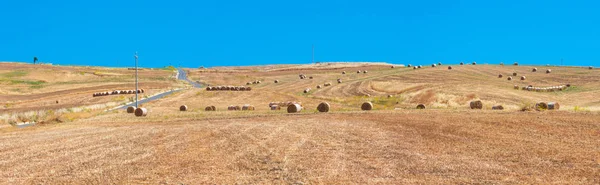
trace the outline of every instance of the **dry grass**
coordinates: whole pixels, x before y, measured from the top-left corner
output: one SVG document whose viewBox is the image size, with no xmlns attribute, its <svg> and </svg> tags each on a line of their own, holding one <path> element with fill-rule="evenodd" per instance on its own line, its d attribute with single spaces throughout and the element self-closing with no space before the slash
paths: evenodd
<svg viewBox="0 0 600 185">
<path fill-rule="evenodd" d="M 126 114 L 110 115 L 119 117 L 113 122 L 105 116 L 97 117 L 86 122 L 26 129 L 20 132 L 6 133 L 0 136 L 3 158 L 1 162 L 6 168 L 0 170 L 0 177 L 4 182 L 17 183 L 73 183 L 77 184 L 102 183 L 174 183 L 197 184 L 201 183 L 234 184 L 308 183 L 313 184 L 364 184 L 373 183 L 396 184 L 459 184 L 463 183 L 520 184 L 539 183 L 594 184 L 599 182 L 600 160 L 598 153 L 600 134 L 599 115 L 562 112 L 554 113 L 498 113 L 484 112 L 466 117 L 463 111 L 430 111 L 424 114 L 420 111 L 355 113 L 317 115 L 313 114 L 288 115 L 179 121 L 175 122 L 151 121 L 150 117 L 142 119 L 144 123 L 119 121 L 132 118 Z"/>
<path fill-rule="evenodd" d="M 596 99 L 600 90 L 600 71 L 585 68 L 553 67 L 551 74 L 531 72 L 531 66 L 459 65 L 452 69 L 427 67 L 417 70 L 402 67 L 392 68 L 387 65 L 362 65 L 346 66 L 336 65 L 299 65 L 189 69 L 192 80 L 208 84 L 242 85 L 251 80 L 271 81 L 281 80 L 277 83 L 252 84 L 252 91 L 206 91 L 202 89 L 188 89 L 140 106 L 148 109 L 147 117 L 137 117 L 122 110 L 107 112 L 83 112 L 71 122 L 24 128 L 0 127 L 0 156 L 0 181 L 10 184 L 93 184 L 104 183 L 127 184 L 178 184 L 436 184 L 600 184 L 600 113 L 600 102 Z M 27 107 L 24 102 L 5 102 L 3 110 L 25 110 L 40 107 L 47 108 L 58 99 L 61 106 L 83 105 L 97 101 L 114 101 L 110 97 L 106 100 L 89 97 L 75 101 L 80 95 L 70 89 L 64 91 L 59 87 L 48 87 L 47 92 L 17 95 L 0 95 L 14 99 L 68 92 L 59 98 L 55 95 L 30 102 L 48 102 Z M 287 114 L 285 110 L 271 110 L 268 102 L 293 102 L 301 102 L 306 109 L 297 114 Z M 544 93 L 514 90 L 513 86 L 553 86 L 571 83 L 568 90 Z M 518 111 L 534 108 L 534 102 L 560 102 L 561 109 L 557 111 Z M 112 90 L 105 85 L 122 82 L 100 81 L 74 87 L 94 91 Z M 510 74 L 515 71 L 527 74 L 527 82 L 497 78 L 496 74 Z M 255 111 L 227 111 L 227 105 L 247 105 L 255 105 Z M 345 81 L 316 89 L 306 94 L 300 91 L 338 79 Z M 469 110 L 469 102 L 480 98 L 485 105 L 482 110 Z M 360 111 L 361 104 L 367 101 L 373 102 L 375 111 Z M 329 113 L 317 113 L 320 102 L 330 103 Z M 181 83 L 156 80 L 165 85 L 156 89 L 181 85 Z M 490 111 L 492 105 L 503 105 L 504 111 Z M 297 74 L 313 76 L 312 80 L 299 80 Z M 427 105 L 427 110 L 415 110 L 415 106 L 420 103 Z M 189 111 L 179 111 L 177 105 L 187 104 Z M 341 72 L 358 70 L 370 72 L 341 74 Z M 11 78 L 22 78 L 23 73 L 13 73 Z M 90 78 L 118 78 L 119 75 L 100 77 L 94 76 Z M 217 111 L 203 111 L 214 104 Z M 105 72 L 120 74 L 119 70 Z"/>
</svg>

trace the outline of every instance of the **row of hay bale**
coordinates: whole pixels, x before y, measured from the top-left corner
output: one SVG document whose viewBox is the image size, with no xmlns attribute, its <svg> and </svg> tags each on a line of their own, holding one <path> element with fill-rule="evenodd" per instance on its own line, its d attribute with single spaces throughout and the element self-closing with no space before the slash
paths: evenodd
<svg viewBox="0 0 600 185">
<path fill-rule="evenodd" d="M 535 87 L 531 85 L 525 87 L 525 86 L 521 88 L 523 90 L 539 92 L 548 92 L 561 91 L 566 89 L 571 86 L 569 85 L 571 84 L 566 84 L 568 85 L 564 85 L 545 87 Z M 515 84 L 514 89 L 519 89 L 519 86 Z"/>
<path fill-rule="evenodd" d="M 93 97 L 102 96 L 114 95 L 123 94 L 136 94 L 136 90 L 113 90 L 115 91 L 107 92 L 109 91 L 103 92 L 101 92 L 93 93 Z M 145 90 L 143 89 L 138 89 L 137 92 L 137 94 L 140 94 L 145 92 Z"/>
<path fill-rule="evenodd" d="M 260 84 L 262 82 L 259 80 L 254 80 L 256 81 L 248 82 L 247 81 L 246 85 L 256 84 Z"/>
<path fill-rule="evenodd" d="M 251 105 L 247 104 L 240 106 L 236 105 L 232 105 L 228 106 L 227 110 L 233 111 L 238 110 L 251 111 L 255 110 L 255 107 Z M 217 111 L 217 108 L 214 106 L 208 106 L 203 110 L 208 111 Z M 179 108 L 180 111 L 188 111 L 189 109 L 187 105 L 181 105 Z"/>
<path fill-rule="evenodd" d="M 251 91 L 252 89 L 251 87 L 239 86 L 210 86 L 205 88 L 207 89 L 205 90 L 210 91 Z"/>
<path fill-rule="evenodd" d="M 228 106 L 227 110 L 232 111 L 241 111 L 239 110 L 246 111 L 251 111 L 255 110 L 255 107 L 251 105 L 247 104 L 241 106 L 237 105 L 232 105 Z"/>
<path fill-rule="evenodd" d="M 534 108 L 537 110 L 558 110 L 560 107 L 559 103 L 555 102 L 539 102 L 538 104 L 537 102 Z M 480 100 L 470 101 L 470 108 L 473 109 L 483 109 L 483 102 Z M 493 107 L 492 105 L 492 110 L 504 110 L 504 107 L 501 105 L 494 105 Z"/>
<path fill-rule="evenodd" d="M 127 113 L 132 113 L 137 117 L 143 117 L 147 116 L 148 112 L 149 111 L 145 108 L 137 107 L 137 108 L 133 106 L 129 106 L 126 110 Z"/>
</svg>

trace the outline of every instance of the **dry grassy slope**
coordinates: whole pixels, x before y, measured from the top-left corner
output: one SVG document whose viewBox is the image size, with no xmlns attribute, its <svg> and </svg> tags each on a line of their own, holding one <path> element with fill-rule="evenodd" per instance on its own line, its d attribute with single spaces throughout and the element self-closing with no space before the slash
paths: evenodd
<svg viewBox="0 0 600 185">
<path fill-rule="evenodd" d="M 19 63 L 0 63 L 0 102 L 0 113 L 63 108 L 112 102 L 130 98 L 133 95 L 96 97 L 92 98 L 92 93 L 125 89 L 135 89 L 133 76 L 135 71 L 122 68 L 82 67 L 62 66 L 40 65 L 35 65 Z M 174 76 L 174 72 L 163 70 L 156 70 L 144 69 L 139 71 L 140 81 L 140 88 L 146 89 L 148 94 L 150 94 L 173 87 L 178 82 L 170 76 Z M 58 105 L 55 101 L 59 101 Z"/>
<path fill-rule="evenodd" d="M 267 116 L 247 115 L 226 115 L 222 118 L 196 118 L 187 113 L 181 113 L 188 116 L 174 119 L 159 117 L 155 114 L 140 119 L 124 113 L 103 115 L 74 123 L 31 128 L 0 134 L 0 181 L 13 184 L 86 184 L 107 183 L 126 184 L 130 183 L 237 184 L 286 184 L 297 183 L 320 184 L 451 184 L 479 183 L 500 184 L 600 184 L 600 167 L 599 142 L 600 134 L 599 115 L 595 113 L 545 112 L 509 112 L 437 110 L 390 111 L 318 114 L 283 114 Z"/>
<path fill-rule="evenodd" d="M 600 110 L 600 100 L 594 94 L 600 93 L 600 70 L 571 67 L 549 67 L 537 66 L 538 72 L 531 72 L 532 66 L 467 65 L 463 66 L 453 65 L 454 69 L 449 71 L 446 65 L 434 68 L 427 67 L 423 69 L 415 70 L 408 68 L 398 68 L 392 69 L 387 66 L 377 66 L 325 69 L 278 70 L 272 69 L 265 73 L 259 68 L 255 68 L 256 72 L 249 72 L 245 70 L 237 72 L 231 67 L 227 73 L 212 71 L 189 70 L 191 77 L 213 85 L 244 85 L 247 81 L 262 80 L 263 84 L 249 85 L 254 88 L 253 92 L 233 93 L 211 92 L 206 104 L 215 104 L 222 99 L 229 104 L 238 104 L 248 102 L 266 104 L 271 101 L 280 101 L 294 99 L 317 103 L 322 100 L 337 102 L 349 109 L 353 109 L 357 105 L 366 100 L 376 101 L 386 105 L 382 108 L 400 107 L 405 108 L 412 108 L 420 103 L 439 108 L 465 108 L 470 100 L 482 98 L 487 108 L 500 103 L 513 111 L 527 104 L 532 104 L 539 101 L 555 101 L 561 103 L 563 108 L 572 110 L 574 106 L 585 107 L 590 110 Z M 553 86 L 568 84 L 574 87 L 562 92 L 532 92 L 512 89 L 514 85 Z M 303 74 L 314 77 L 314 79 L 299 80 L 298 74 Z M 514 72 L 518 72 L 517 76 L 511 82 L 505 79 Z M 333 86 L 316 89 L 316 85 L 322 85 L 329 81 Z M 367 74 L 356 74 L 356 70 L 369 70 Z M 307 88 L 312 88 L 311 93 L 306 94 L 300 93 Z M 384 98 L 387 94 L 396 96 L 388 100 Z M 336 84 L 337 78 L 343 79 L 343 84 Z M 552 69 L 552 73 L 546 74 L 544 69 Z M 520 76 L 527 76 L 525 81 L 519 80 Z M 503 74 L 504 78 L 497 78 L 498 74 Z M 346 71 L 347 75 L 342 75 L 340 71 Z M 278 84 L 273 83 L 275 79 L 280 80 Z M 251 94 L 252 100 L 245 94 Z M 365 97 L 368 93 L 371 97 Z"/>
</svg>

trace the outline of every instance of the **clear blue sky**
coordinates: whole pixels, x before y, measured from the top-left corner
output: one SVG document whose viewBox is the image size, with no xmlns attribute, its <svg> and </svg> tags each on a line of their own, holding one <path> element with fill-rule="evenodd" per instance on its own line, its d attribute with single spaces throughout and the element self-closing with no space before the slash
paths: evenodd
<svg viewBox="0 0 600 185">
<path fill-rule="evenodd" d="M 176 1 L 135 1 L 131 0 L 79 1 L 51 1 L 5 0 L 0 3 L 0 61 L 31 61 L 34 55 L 42 61 L 63 64 L 117 66 L 131 66 L 135 50 L 139 52 L 141 67 L 160 67 L 171 64 L 185 67 L 298 63 L 311 63 L 311 45 L 315 44 L 317 61 L 383 61 L 399 64 L 429 64 L 439 61 L 446 63 L 457 63 L 461 61 L 476 61 L 480 63 L 493 63 L 517 61 L 528 64 L 559 64 L 562 57 L 565 65 L 600 66 L 600 1 L 515 0 L 499 1 L 466 0 L 404 1 L 319 1 L 315 0 L 295 1 Z"/>
</svg>

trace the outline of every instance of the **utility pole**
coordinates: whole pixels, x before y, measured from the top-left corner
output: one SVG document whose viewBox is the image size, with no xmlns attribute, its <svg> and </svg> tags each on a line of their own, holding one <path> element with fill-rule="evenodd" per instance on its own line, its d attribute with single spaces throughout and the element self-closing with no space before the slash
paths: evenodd
<svg viewBox="0 0 600 185">
<path fill-rule="evenodd" d="M 135 87 L 136 99 L 136 108 L 139 108 L 138 103 L 138 68 L 137 70 L 138 62 L 138 56 L 136 51 L 134 56 L 135 58 L 135 83 L 136 89 Z"/>
</svg>

